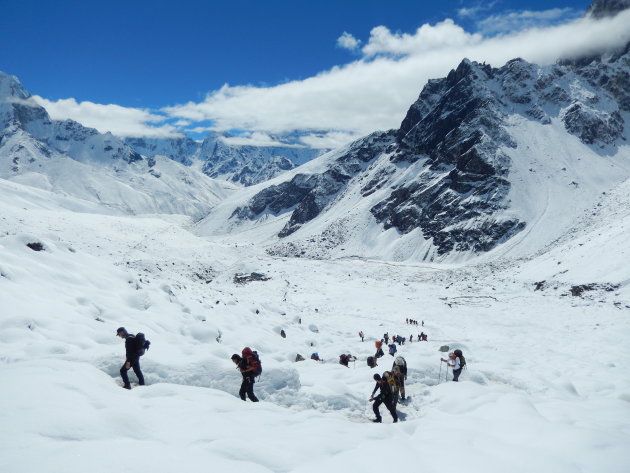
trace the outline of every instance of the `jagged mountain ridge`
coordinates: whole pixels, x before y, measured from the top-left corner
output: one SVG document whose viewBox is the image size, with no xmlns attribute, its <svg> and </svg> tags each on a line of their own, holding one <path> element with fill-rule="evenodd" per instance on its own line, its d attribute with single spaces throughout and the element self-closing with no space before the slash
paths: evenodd
<svg viewBox="0 0 630 473">
<path fill-rule="evenodd" d="M 229 136 L 211 132 L 202 142 L 198 142 L 189 137 L 163 139 L 153 138 L 126 138 L 124 142 L 141 154 L 152 157 L 162 155 L 188 166 L 198 167 L 202 172 L 212 178 L 225 180 L 246 186 L 250 186 L 270 179 L 279 175 L 324 153 L 326 150 L 315 149 L 297 145 L 289 146 L 258 146 L 229 144 L 226 140 Z"/>
<path fill-rule="evenodd" d="M 278 240 L 268 251 L 280 255 L 324 257 L 342 255 L 346 247 L 353 247 L 359 256 L 371 255 L 370 245 L 382 240 L 389 242 L 382 249 L 396 259 L 416 258 L 428 259 L 457 258 L 457 254 L 479 254 L 493 249 L 524 231 L 548 211 L 541 208 L 536 210 L 520 196 L 534 192 L 517 183 L 534 180 L 527 174 L 556 167 L 548 183 L 536 182 L 551 189 L 587 182 L 579 191 L 585 194 L 580 211 L 592 204 L 597 195 L 628 176 L 627 124 L 629 108 L 630 60 L 627 46 L 624 51 L 543 68 L 516 58 L 499 69 L 465 60 L 445 78 L 429 81 L 403 121 L 399 130 L 376 133 L 322 159 L 329 163 L 325 170 L 312 173 L 299 169 L 242 201 L 230 212 L 223 210 L 222 217 L 229 217 L 230 228 L 254 229 L 257 223 L 275 220 Z M 581 156 L 592 158 L 599 181 L 586 176 Z M 202 232 L 221 233 L 217 225 L 205 223 L 199 227 Z M 549 137 L 549 144 L 536 142 L 538 134 Z M 548 156 L 547 147 L 563 157 Z M 558 203 L 551 203 L 554 212 L 558 212 Z M 531 168 L 523 162 L 531 159 Z M 565 175 L 571 179 L 561 184 Z"/>
<path fill-rule="evenodd" d="M 77 197 L 127 213 L 178 213 L 200 218 L 229 193 L 234 186 L 211 180 L 201 173 L 163 157 L 144 157 L 109 133 L 104 134 L 71 120 L 51 120 L 45 109 L 37 104 L 14 76 L 0 73 L 0 177 L 58 193 Z"/>
</svg>

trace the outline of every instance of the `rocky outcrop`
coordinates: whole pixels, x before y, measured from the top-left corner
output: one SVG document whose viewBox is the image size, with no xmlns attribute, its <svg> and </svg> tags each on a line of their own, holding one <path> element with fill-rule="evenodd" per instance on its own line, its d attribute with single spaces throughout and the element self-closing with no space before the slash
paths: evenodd
<svg viewBox="0 0 630 473">
<path fill-rule="evenodd" d="M 624 10 L 630 8 L 630 0 L 595 0 L 587 9 L 587 14 L 595 18 L 601 18 L 614 16 Z"/>
<path fill-rule="evenodd" d="M 333 163 L 328 170 L 320 174 L 298 174 L 286 182 L 268 187 L 254 196 L 246 206 L 237 208 L 231 218 L 254 220 L 266 212 L 276 215 L 288 210 L 292 212 L 289 221 L 281 231 L 278 236 L 283 237 L 290 235 L 307 222 L 318 216 L 322 211 L 347 184 L 352 178 L 365 169 L 366 165 L 377 157 L 385 148 L 393 143 L 393 133 L 376 133 L 356 142 Z"/>
<path fill-rule="evenodd" d="M 323 172 L 311 174 L 300 173 L 286 181 L 264 189 L 232 214 L 233 219 L 256 219 L 267 213 L 275 215 L 290 214 L 289 220 L 277 236 L 283 238 L 293 234 L 308 222 L 330 209 L 355 187 L 359 187 L 360 195 L 371 202 L 370 213 L 384 230 L 395 229 L 402 235 L 417 231 L 432 244 L 438 256 L 453 252 L 485 253 L 526 228 L 527 222 L 510 212 L 510 173 L 513 165 L 507 151 L 516 149 L 516 141 L 511 137 L 508 119 L 515 115 L 547 125 L 558 123 L 583 143 L 597 150 L 622 144 L 625 130 L 624 113 L 628 111 L 630 63 L 627 49 L 615 53 L 542 67 L 515 58 L 499 69 L 466 60 L 444 78 L 429 81 L 414 104 L 409 109 L 398 130 L 372 135 L 353 144 Z M 308 242 L 294 239 L 274 246 L 274 254 L 304 255 L 317 253 L 308 251 Z M 313 244 L 342 245 L 346 239 L 345 235 L 325 238 L 309 236 Z"/>
</svg>

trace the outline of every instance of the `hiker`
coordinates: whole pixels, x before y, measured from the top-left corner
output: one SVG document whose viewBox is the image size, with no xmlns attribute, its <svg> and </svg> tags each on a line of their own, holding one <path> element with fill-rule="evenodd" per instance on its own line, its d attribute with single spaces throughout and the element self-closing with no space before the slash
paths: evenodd
<svg viewBox="0 0 630 473">
<path fill-rule="evenodd" d="M 370 402 L 374 401 L 373 410 L 376 417 L 372 422 L 381 423 L 382 419 L 379 410 L 379 405 L 384 404 L 392 416 L 394 423 L 398 422 L 398 418 L 395 407 L 393 403 L 393 394 L 389 383 L 388 383 L 378 374 L 374 374 L 373 378 L 376 382 L 376 384 L 369 400 Z M 375 399 L 374 395 L 377 390 L 381 390 L 379 394 Z"/>
<path fill-rule="evenodd" d="M 381 340 L 382 341 L 377 341 L 375 342 L 376 352 L 374 356 L 376 358 L 378 358 L 384 356 L 384 351 L 383 353 L 382 347 L 383 341 Z"/>
<path fill-rule="evenodd" d="M 117 331 L 116 335 L 126 340 L 125 341 L 126 360 L 124 364 L 120 369 L 120 374 L 124 383 L 123 387 L 126 389 L 131 389 L 130 382 L 128 376 L 128 370 L 132 368 L 138 379 L 138 385 L 145 385 L 143 374 L 140 367 L 139 358 L 140 360 L 139 347 L 137 345 L 137 340 L 133 334 L 129 334 L 124 327 L 119 327 Z"/>
<path fill-rule="evenodd" d="M 369 368 L 373 368 L 377 366 L 377 361 L 376 357 L 372 356 L 369 356 L 367 359 L 367 364 Z"/>
<path fill-rule="evenodd" d="M 383 339 L 386 345 L 387 345 L 389 340 L 389 336 L 387 332 L 383 335 Z"/>
<path fill-rule="evenodd" d="M 364 340 L 364 335 L 363 331 L 360 331 L 359 334 L 359 338 L 360 336 L 362 343 Z"/>
<path fill-rule="evenodd" d="M 413 334 L 411 334 L 409 340 L 410 343 L 414 342 L 413 341 Z"/>
<path fill-rule="evenodd" d="M 393 356 L 394 356 L 397 351 L 397 348 L 395 344 L 393 343 L 389 345 L 389 350 L 388 350 L 390 355 Z"/>
<path fill-rule="evenodd" d="M 237 354 L 232 355 L 231 360 L 237 365 L 237 369 L 241 372 L 243 380 L 239 391 L 239 395 L 242 400 L 246 402 L 246 395 L 253 402 L 259 402 L 253 391 L 256 376 L 261 373 L 260 362 L 249 347 L 245 347 L 242 351 L 242 357 Z"/>
<path fill-rule="evenodd" d="M 345 366 L 346 368 L 350 368 L 348 365 L 348 363 L 355 360 L 355 358 L 349 353 L 346 355 L 345 353 L 341 355 L 339 355 L 339 364 Z"/>
<path fill-rule="evenodd" d="M 280 334 L 282 338 L 286 338 L 286 334 L 284 330 L 282 329 L 281 328 Z"/>
<path fill-rule="evenodd" d="M 453 371 L 453 381 L 458 383 L 458 379 L 463 369 L 463 365 L 460 358 L 462 354 L 461 350 L 456 350 L 449 355 L 449 360 L 441 358 L 442 362 L 446 362 L 448 367 L 451 367 Z"/>
<path fill-rule="evenodd" d="M 406 399 L 405 392 L 405 387 L 404 383 L 407 378 L 407 367 L 406 360 L 401 356 L 397 356 L 394 361 L 392 368 L 397 384 L 398 384 L 401 397 L 402 401 Z"/>
</svg>

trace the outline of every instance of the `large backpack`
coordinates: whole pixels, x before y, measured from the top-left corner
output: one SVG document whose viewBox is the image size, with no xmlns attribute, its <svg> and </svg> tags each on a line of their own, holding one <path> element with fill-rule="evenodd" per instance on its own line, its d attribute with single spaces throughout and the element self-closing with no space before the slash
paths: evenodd
<svg viewBox="0 0 630 473">
<path fill-rule="evenodd" d="M 143 356 L 148 349 L 149 349 L 151 342 L 147 340 L 144 334 L 140 332 L 135 335 L 136 350 L 138 355 L 139 356 Z"/>
<path fill-rule="evenodd" d="M 395 395 L 398 393 L 399 387 L 398 380 L 397 382 L 396 377 L 393 372 L 389 371 L 385 371 L 382 376 L 390 386 L 393 394 Z"/>
<path fill-rule="evenodd" d="M 405 366 L 406 366 L 406 362 L 404 358 L 401 356 L 397 356 L 394 361 L 394 364 L 400 366 L 401 368 Z"/>
<path fill-rule="evenodd" d="M 466 361 L 461 350 L 460 349 L 456 349 L 453 353 L 460 359 L 460 367 L 462 368 L 466 365 Z"/>
<path fill-rule="evenodd" d="M 254 367 L 254 371 L 251 371 L 254 377 L 259 376 L 262 372 L 262 367 L 260 359 L 257 351 L 252 351 L 250 347 L 245 347 L 242 351 L 242 356 L 246 361 L 248 367 Z"/>
<path fill-rule="evenodd" d="M 367 359 L 367 365 L 371 368 L 375 368 L 373 367 L 377 366 L 375 357 L 373 356 L 369 356 Z"/>
</svg>

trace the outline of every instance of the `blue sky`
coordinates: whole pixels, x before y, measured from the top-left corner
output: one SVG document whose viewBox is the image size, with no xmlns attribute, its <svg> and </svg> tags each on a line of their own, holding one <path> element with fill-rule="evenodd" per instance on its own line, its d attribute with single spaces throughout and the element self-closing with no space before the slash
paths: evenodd
<svg viewBox="0 0 630 473">
<path fill-rule="evenodd" d="M 0 70 L 18 77 L 29 91 L 39 97 L 54 118 L 72 118 L 105 132 L 108 127 L 117 133 L 169 136 L 185 133 L 198 137 L 210 130 L 240 130 L 244 138 L 267 141 L 271 136 L 300 129 L 313 131 L 314 141 L 305 144 L 324 146 L 327 139 L 343 141 L 375 129 L 396 126 L 429 77 L 443 76 L 465 56 L 497 66 L 517 55 L 536 62 L 553 62 L 553 56 L 582 47 L 564 40 L 552 51 L 535 53 L 531 35 L 538 34 L 541 50 L 555 38 L 568 35 L 557 30 L 577 21 L 591 1 L 557 0 L 519 2 L 511 0 L 484 1 L 446 0 L 439 2 L 362 0 L 302 2 L 272 1 L 111 1 L 107 2 L 3 0 L 0 13 Z"/>
</svg>

